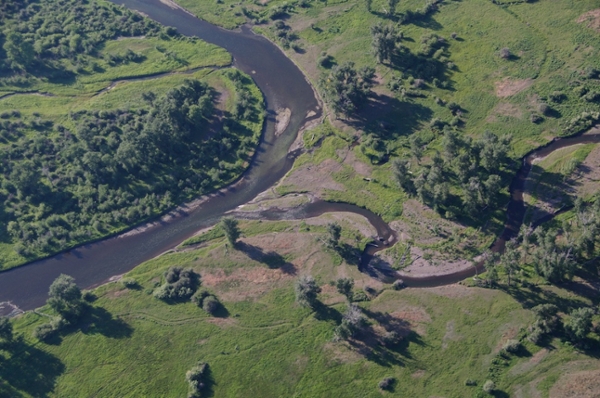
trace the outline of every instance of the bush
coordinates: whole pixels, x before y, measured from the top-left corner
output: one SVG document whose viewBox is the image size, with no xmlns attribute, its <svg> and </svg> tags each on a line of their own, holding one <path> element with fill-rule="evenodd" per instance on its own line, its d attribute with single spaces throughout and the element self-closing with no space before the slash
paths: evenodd
<svg viewBox="0 0 600 398">
<path fill-rule="evenodd" d="M 53 326 L 49 323 L 44 323 L 46 324 L 39 325 L 34 329 L 33 333 L 33 337 L 39 340 L 40 341 L 46 341 L 48 340 L 55 335 L 56 331 Z"/>
<path fill-rule="evenodd" d="M 130 289 L 134 289 L 138 287 L 138 283 L 137 282 L 134 278 L 128 277 L 121 279 L 121 283 L 125 288 Z"/>
<path fill-rule="evenodd" d="M 404 281 L 401 279 L 399 279 L 393 282 L 392 287 L 394 290 L 400 290 L 406 287 Z"/>
<path fill-rule="evenodd" d="M 203 301 L 202 308 L 208 313 L 212 315 L 219 309 L 220 305 L 220 303 L 217 298 L 213 295 L 208 295 Z"/>
<path fill-rule="evenodd" d="M 395 382 L 395 378 L 391 377 L 387 377 L 383 379 L 378 383 L 379 388 L 383 390 L 390 390 L 393 386 Z"/>
<path fill-rule="evenodd" d="M 464 384 L 467 386 L 476 386 L 477 384 L 478 383 L 474 380 L 469 378 L 465 380 Z"/>
<path fill-rule="evenodd" d="M 503 48 L 499 51 L 498 55 L 503 59 L 510 59 L 512 54 L 508 48 Z"/>
<path fill-rule="evenodd" d="M 207 290 L 203 289 L 200 290 L 199 290 L 191 297 L 191 301 L 199 307 L 202 307 L 203 301 L 206 297 L 210 296 L 210 294 Z"/>
<path fill-rule="evenodd" d="M 206 386 L 206 378 L 208 370 L 208 364 L 200 362 L 187 372 L 185 378 L 189 385 L 189 392 L 188 397 L 191 398 L 199 397 L 201 392 Z"/>
<path fill-rule="evenodd" d="M 522 346 L 521 342 L 517 340 L 512 339 L 507 341 L 506 342 L 502 348 L 505 352 L 513 354 L 518 352 L 522 347 Z"/>
<path fill-rule="evenodd" d="M 198 274 L 194 272 L 191 268 L 183 269 L 179 267 L 170 267 L 165 273 L 166 283 L 161 286 L 154 291 L 154 296 L 159 299 L 164 300 L 181 300 L 190 298 L 196 291 L 200 283 Z"/>
<path fill-rule="evenodd" d="M 483 391 L 489 394 L 490 394 L 494 391 L 496 387 L 494 382 L 492 380 L 488 380 L 484 383 L 483 387 Z"/>
</svg>

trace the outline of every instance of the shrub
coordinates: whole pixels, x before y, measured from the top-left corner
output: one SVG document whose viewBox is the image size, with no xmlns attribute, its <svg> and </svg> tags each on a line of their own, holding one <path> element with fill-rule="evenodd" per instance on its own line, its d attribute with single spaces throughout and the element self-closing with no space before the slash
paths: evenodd
<svg viewBox="0 0 600 398">
<path fill-rule="evenodd" d="M 474 380 L 469 378 L 465 380 L 464 384 L 467 386 L 476 386 L 477 384 L 478 383 Z"/>
<path fill-rule="evenodd" d="M 543 117 L 538 114 L 534 113 L 533 112 L 530 116 L 530 121 L 535 124 L 537 124 L 541 123 L 544 119 Z"/>
<path fill-rule="evenodd" d="M 33 337 L 39 340 L 40 341 L 46 341 L 48 340 L 55 335 L 56 331 L 53 326 L 49 323 L 44 323 L 46 324 L 39 325 L 34 329 L 33 333 Z"/>
<path fill-rule="evenodd" d="M 124 287 L 128 289 L 133 289 L 138 287 L 138 283 L 137 282 L 134 278 L 128 277 L 121 279 L 121 282 Z"/>
<path fill-rule="evenodd" d="M 406 287 L 404 281 L 401 279 L 399 279 L 393 282 L 392 287 L 394 290 L 400 290 Z"/>
<path fill-rule="evenodd" d="M 396 332 L 394 331 L 390 331 L 392 332 L 386 332 L 382 339 L 383 345 L 387 347 L 391 347 L 397 344 L 401 339 L 400 335 Z"/>
<path fill-rule="evenodd" d="M 494 391 L 496 387 L 494 382 L 492 380 L 488 380 L 484 383 L 483 387 L 483 391 L 489 394 L 490 394 Z"/>
<path fill-rule="evenodd" d="M 509 49 L 507 48 L 503 48 L 498 52 L 499 56 L 503 59 L 510 59 L 511 55 L 512 55 Z"/>
<path fill-rule="evenodd" d="M 202 308 L 208 313 L 212 315 L 217 311 L 220 306 L 220 303 L 217 298 L 213 295 L 208 295 L 203 301 Z"/>
<path fill-rule="evenodd" d="M 199 307 L 202 307 L 203 301 L 206 297 L 210 296 L 210 294 L 207 290 L 203 289 L 200 290 L 199 290 L 191 297 L 191 301 Z"/>
<path fill-rule="evenodd" d="M 199 397 L 201 392 L 206 386 L 206 378 L 208 370 L 208 364 L 200 362 L 187 372 L 185 378 L 189 385 L 189 391 L 188 398 L 194 398 Z"/>
<path fill-rule="evenodd" d="M 522 347 L 522 346 L 521 342 L 517 340 L 512 339 L 507 341 L 506 342 L 505 344 L 504 344 L 502 349 L 508 353 L 509 353 L 513 354 L 519 351 Z"/>
<path fill-rule="evenodd" d="M 393 386 L 395 382 L 395 378 L 391 377 L 387 377 L 383 379 L 378 383 L 379 388 L 383 390 L 390 390 Z"/>
</svg>

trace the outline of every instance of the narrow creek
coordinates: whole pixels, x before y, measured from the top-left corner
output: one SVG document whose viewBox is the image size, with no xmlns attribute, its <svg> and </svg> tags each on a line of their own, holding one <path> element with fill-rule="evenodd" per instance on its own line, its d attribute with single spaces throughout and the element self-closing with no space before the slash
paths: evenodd
<svg viewBox="0 0 600 398">
<path fill-rule="evenodd" d="M 165 25 L 174 27 L 184 35 L 195 36 L 224 48 L 232 54 L 234 66 L 251 75 L 264 95 L 268 113 L 261 142 L 248 169 L 237 182 L 207 197 L 197 206 L 185 205 L 174 211 L 168 221 L 160 220 L 138 228 L 135 233 L 126 233 L 82 246 L 61 254 L 0 273 L 0 303 L 9 302 L 23 310 L 33 309 L 43 304 L 46 299 L 49 285 L 61 272 L 73 276 L 81 287 L 90 287 L 103 283 L 113 276 L 125 273 L 141 263 L 171 249 L 200 229 L 212 225 L 224 214 L 251 200 L 272 186 L 289 171 L 297 154 L 288 152 L 300 129 L 308 122 L 320 118 L 322 113 L 312 88 L 296 65 L 273 44 L 245 27 L 238 31 L 225 30 L 198 19 L 183 10 L 170 7 L 159 0 L 110 0 L 139 11 Z M 351 212 L 364 216 L 377 230 L 378 238 L 363 252 L 359 265 L 360 269 L 371 274 L 374 270 L 368 264 L 375 253 L 395 243 L 397 238 L 395 233 L 380 217 L 365 209 L 349 204 L 318 201 L 302 207 L 280 212 L 272 210 L 264 214 L 265 219 L 290 218 L 307 218 L 330 212 Z M 502 250 L 505 241 L 515 235 L 521 225 L 525 209 L 523 202 L 523 188 L 534 158 L 541 157 L 566 146 L 600 141 L 600 134 L 561 139 L 528 154 L 511 185 L 511 201 L 507 210 L 507 220 L 504 231 L 493 246 L 493 250 Z M 475 274 L 476 268 L 472 267 L 466 270 L 446 275 L 420 278 L 402 277 L 408 287 L 428 287 L 454 283 Z M 290 122 L 281 135 L 275 135 L 275 115 L 278 109 L 291 109 Z M 383 271 L 385 278 L 395 278 L 394 273 Z M 5 308 L 15 308 L 5 304 Z"/>
</svg>

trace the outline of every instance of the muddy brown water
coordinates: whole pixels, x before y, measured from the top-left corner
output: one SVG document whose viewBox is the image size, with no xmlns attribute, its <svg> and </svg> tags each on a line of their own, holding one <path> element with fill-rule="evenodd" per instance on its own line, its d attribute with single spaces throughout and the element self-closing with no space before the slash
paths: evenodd
<svg viewBox="0 0 600 398">
<path fill-rule="evenodd" d="M 141 12 L 163 24 L 177 28 L 184 35 L 195 36 L 224 48 L 232 54 L 235 66 L 251 76 L 264 95 L 268 114 L 260 144 L 249 168 L 238 182 L 213 195 L 199 207 L 188 209 L 184 206 L 177 210 L 169 221 L 157 221 L 139 233 L 121 235 L 85 245 L 61 254 L 0 273 L 0 302 L 8 302 L 24 310 L 33 309 L 43 304 L 46 299 L 49 285 L 61 272 L 73 276 L 80 287 L 89 288 L 108 281 L 112 276 L 125 273 L 141 263 L 171 249 L 200 229 L 212 225 L 225 213 L 249 201 L 273 185 L 289 171 L 298 152 L 289 154 L 288 150 L 295 139 L 300 128 L 307 122 L 321 117 L 321 110 L 312 88 L 298 68 L 274 45 L 245 27 L 238 31 L 228 31 L 199 20 L 183 10 L 171 8 L 157 0 L 110 0 Z M 319 201 L 291 210 L 272 210 L 264 214 L 265 219 L 313 217 L 328 212 L 351 212 L 364 216 L 377 229 L 377 235 L 362 255 L 359 268 L 375 277 L 391 280 L 398 277 L 393 270 L 376 270 L 369 265 L 374 253 L 396 243 L 396 234 L 379 216 L 367 210 L 350 204 Z M 511 185 L 511 201 L 507 209 L 507 220 L 504 231 L 493 245 L 493 250 L 502 250 L 504 243 L 518 232 L 525 210 L 523 202 L 523 188 L 533 160 L 546 155 L 557 149 L 582 143 L 600 142 L 600 134 L 560 139 L 528 154 Z M 402 277 L 408 287 L 430 287 L 454 283 L 475 274 L 477 270 L 473 267 L 453 274 L 420 278 Z M 275 110 L 288 107 L 292 113 L 289 125 L 279 137 L 275 136 Z"/>
</svg>

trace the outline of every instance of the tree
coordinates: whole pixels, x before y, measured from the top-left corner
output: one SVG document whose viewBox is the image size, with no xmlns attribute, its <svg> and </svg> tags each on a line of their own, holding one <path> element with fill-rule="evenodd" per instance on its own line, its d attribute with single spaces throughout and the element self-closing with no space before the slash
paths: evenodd
<svg viewBox="0 0 600 398">
<path fill-rule="evenodd" d="M 343 295 L 347 298 L 348 302 L 352 302 L 353 295 L 354 281 L 352 278 L 341 278 L 336 281 L 336 287 L 338 292 Z"/>
<path fill-rule="evenodd" d="M 565 324 L 565 328 L 567 332 L 574 341 L 579 342 L 583 340 L 587 335 L 590 331 L 592 326 L 592 322 L 593 310 L 587 307 L 573 310 L 570 314 L 570 318 Z"/>
<path fill-rule="evenodd" d="M 557 233 L 554 231 L 545 230 L 542 228 L 538 228 L 535 233 L 537 243 L 537 247 L 534 251 L 533 255 L 534 259 L 534 268 L 536 272 L 547 280 L 553 282 L 560 281 L 571 278 L 575 272 L 576 264 L 572 257 L 572 248 L 568 247 L 564 248 L 557 244 Z"/>
<path fill-rule="evenodd" d="M 334 340 L 345 340 L 354 336 L 365 328 L 367 322 L 362 312 L 362 311 L 358 305 L 351 303 L 349 303 L 347 310 L 343 316 L 341 324 L 337 326 L 334 332 Z"/>
<path fill-rule="evenodd" d="M 374 83 L 373 80 L 375 73 L 374 68 L 366 67 L 356 71 L 353 62 L 348 62 L 334 67 L 328 75 L 323 75 L 320 80 L 320 85 L 323 89 L 324 95 L 327 101 L 331 106 L 334 112 L 349 116 L 355 113 L 366 103 L 372 87 Z"/>
<path fill-rule="evenodd" d="M 397 48 L 397 47 L 403 38 L 402 32 L 392 25 L 383 25 L 379 23 L 371 27 L 372 43 L 372 49 L 377 58 L 378 63 L 391 62 Z"/>
<path fill-rule="evenodd" d="M 341 236 L 341 226 L 336 222 L 332 223 L 328 223 L 327 228 L 327 232 L 328 234 L 326 242 L 327 246 L 334 249 L 338 247 Z"/>
<path fill-rule="evenodd" d="M 237 241 L 240 237 L 241 233 L 238 226 L 238 220 L 232 217 L 223 217 L 220 222 L 219 226 L 225 235 L 227 239 L 232 246 L 235 246 Z"/>
<path fill-rule="evenodd" d="M 444 135 L 442 141 L 444 159 L 448 164 L 455 158 L 458 152 L 460 145 L 460 140 L 456 132 L 450 129 L 444 129 Z"/>
<path fill-rule="evenodd" d="M 492 173 L 484 183 L 485 190 L 484 191 L 484 201 L 487 206 L 493 204 L 501 188 L 501 177 Z"/>
<path fill-rule="evenodd" d="M 3 340 L 3 342 L 11 342 L 13 339 L 13 326 L 9 319 L 5 317 L 0 317 L 0 340 Z"/>
<path fill-rule="evenodd" d="M 313 307 L 317 302 L 317 297 L 321 290 L 312 276 L 309 275 L 305 276 L 301 276 L 296 282 L 295 287 L 296 301 L 301 305 L 307 307 Z"/>
<path fill-rule="evenodd" d="M 3 46 L 5 53 L 6 51 L 7 58 L 13 69 L 18 69 L 25 70 L 32 65 L 35 55 L 33 44 L 25 40 L 22 34 L 11 30 L 6 36 L 5 42 Z"/>
<path fill-rule="evenodd" d="M 508 286 L 511 286 L 511 278 L 515 271 L 519 269 L 520 254 L 518 251 L 518 245 L 515 239 L 512 239 L 506 242 L 505 250 L 500 259 L 500 262 L 504 268 L 507 275 L 507 282 Z"/>
<path fill-rule="evenodd" d="M 409 162 L 398 159 L 394 159 L 392 162 L 392 167 L 393 177 L 396 182 L 404 191 L 410 195 L 414 194 L 415 190 L 415 187 L 412 180 L 409 168 Z"/>
<path fill-rule="evenodd" d="M 417 160 L 419 163 L 421 159 L 423 154 L 423 143 L 421 139 L 418 135 L 412 135 L 410 138 L 410 145 L 411 153 Z"/>
<path fill-rule="evenodd" d="M 49 291 L 49 299 L 47 300 L 47 304 L 58 313 L 66 319 L 77 319 L 82 315 L 85 304 L 82 298 L 82 294 L 80 289 L 75 283 L 72 277 L 64 274 L 60 274 L 51 285 Z"/>
</svg>

